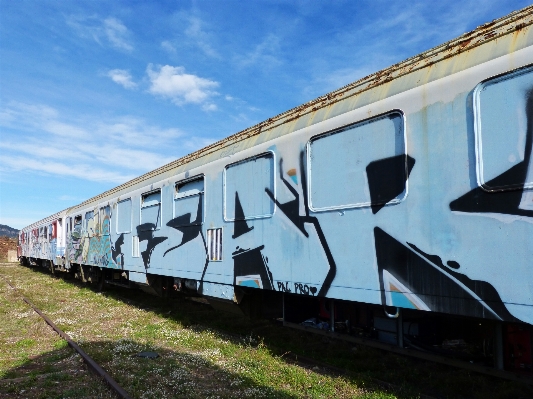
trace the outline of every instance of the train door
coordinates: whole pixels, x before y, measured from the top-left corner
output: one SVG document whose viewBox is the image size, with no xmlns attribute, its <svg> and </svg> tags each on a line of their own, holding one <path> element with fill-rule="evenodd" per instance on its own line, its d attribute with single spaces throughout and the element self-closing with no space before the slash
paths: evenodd
<svg viewBox="0 0 533 399">
<path fill-rule="evenodd" d="M 174 187 L 172 209 L 172 218 L 166 225 L 172 229 L 168 232 L 170 242 L 169 247 L 163 254 L 166 264 L 172 265 L 173 273 L 181 277 L 201 280 L 207 263 L 206 257 L 208 250 L 206 241 L 210 240 L 203 235 L 202 227 L 204 216 L 204 176 L 200 176 L 177 182 Z"/>
<path fill-rule="evenodd" d="M 64 239 L 65 247 L 65 258 L 66 260 L 69 264 L 74 262 L 73 256 L 74 252 L 72 240 L 73 221 L 73 217 L 67 217 L 65 220 L 65 235 Z"/>
</svg>

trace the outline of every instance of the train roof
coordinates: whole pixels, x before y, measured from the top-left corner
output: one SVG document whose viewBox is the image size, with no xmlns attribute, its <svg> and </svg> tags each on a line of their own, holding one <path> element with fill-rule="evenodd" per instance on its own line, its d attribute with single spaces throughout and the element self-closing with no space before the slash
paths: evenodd
<svg viewBox="0 0 533 399">
<path fill-rule="evenodd" d="M 501 56 L 529 46 L 533 44 L 533 5 L 532 5 L 480 26 L 473 30 L 445 43 L 347 85 L 257 124 L 122 184 L 66 210 L 86 207 L 119 196 L 123 193 L 164 179 L 176 174 L 219 158 L 228 147 L 236 147 L 236 152 L 273 139 L 382 99 L 430 82 Z M 48 217 L 29 226 L 36 226 L 52 218 Z"/>
</svg>

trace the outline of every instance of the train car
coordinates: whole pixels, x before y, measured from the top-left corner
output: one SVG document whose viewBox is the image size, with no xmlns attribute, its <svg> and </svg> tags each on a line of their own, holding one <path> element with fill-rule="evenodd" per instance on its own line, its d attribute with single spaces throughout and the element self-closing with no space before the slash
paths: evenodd
<svg viewBox="0 0 533 399">
<path fill-rule="evenodd" d="M 55 271 L 68 271 L 85 281 L 133 286 L 166 296 L 178 291 L 206 297 L 214 306 L 241 311 L 249 315 L 283 317 L 285 323 L 327 329 L 431 351 L 462 356 L 501 368 L 531 372 L 533 303 L 533 6 L 482 26 L 458 38 L 272 118 L 21 230 L 21 261 L 47 264 Z"/>
<path fill-rule="evenodd" d="M 24 263 L 43 266 L 49 268 L 50 271 L 54 272 L 56 267 L 64 264 L 64 255 L 66 239 L 66 233 L 63 227 L 63 220 L 65 219 L 66 211 L 62 211 L 52 215 L 40 221 L 26 227 L 19 232 L 18 241 L 18 253 L 19 259 Z"/>
</svg>

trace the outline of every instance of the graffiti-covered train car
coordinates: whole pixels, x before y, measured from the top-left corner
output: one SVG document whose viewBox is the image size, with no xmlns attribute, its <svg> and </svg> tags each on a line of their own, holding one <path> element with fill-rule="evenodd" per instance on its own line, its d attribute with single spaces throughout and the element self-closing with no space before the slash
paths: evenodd
<svg viewBox="0 0 533 399">
<path fill-rule="evenodd" d="M 528 7 L 412 58 L 268 120 L 23 229 L 20 236 L 22 261 L 44 262 L 54 270 L 70 271 L 84 280 L 136 286 L 165 296 L 180 290 L 205 297 L 218 306 L 239 308 L 247 314 L 283 315 L 284 321 L 374 337 L 382 341 L 427 348 L 474 345 L 499 368 L 531 370 L 531 330 L 533 311 L 533 7 Z M 512 349 L 520 344 L 522 356 Z"/>
</svg>

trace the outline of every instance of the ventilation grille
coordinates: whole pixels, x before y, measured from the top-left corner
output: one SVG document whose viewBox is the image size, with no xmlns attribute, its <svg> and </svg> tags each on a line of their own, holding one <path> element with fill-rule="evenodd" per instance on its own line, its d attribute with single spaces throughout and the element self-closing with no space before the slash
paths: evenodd
<svg viewBox="0 0 533 399">
<path fill-rule="evenodd" d="M 222 228 L 217 228 L 215 229 L 208 229 L 207 234 L 208 256 L 210 261 L 222 261 Z"/>
<path fill-rule="evenodd" d="M 139 237 L 137 236 L 133 236 L 132 239 L 132 257 L 138 257 L 140 256 L 139 249 Z"/>
</svg>

